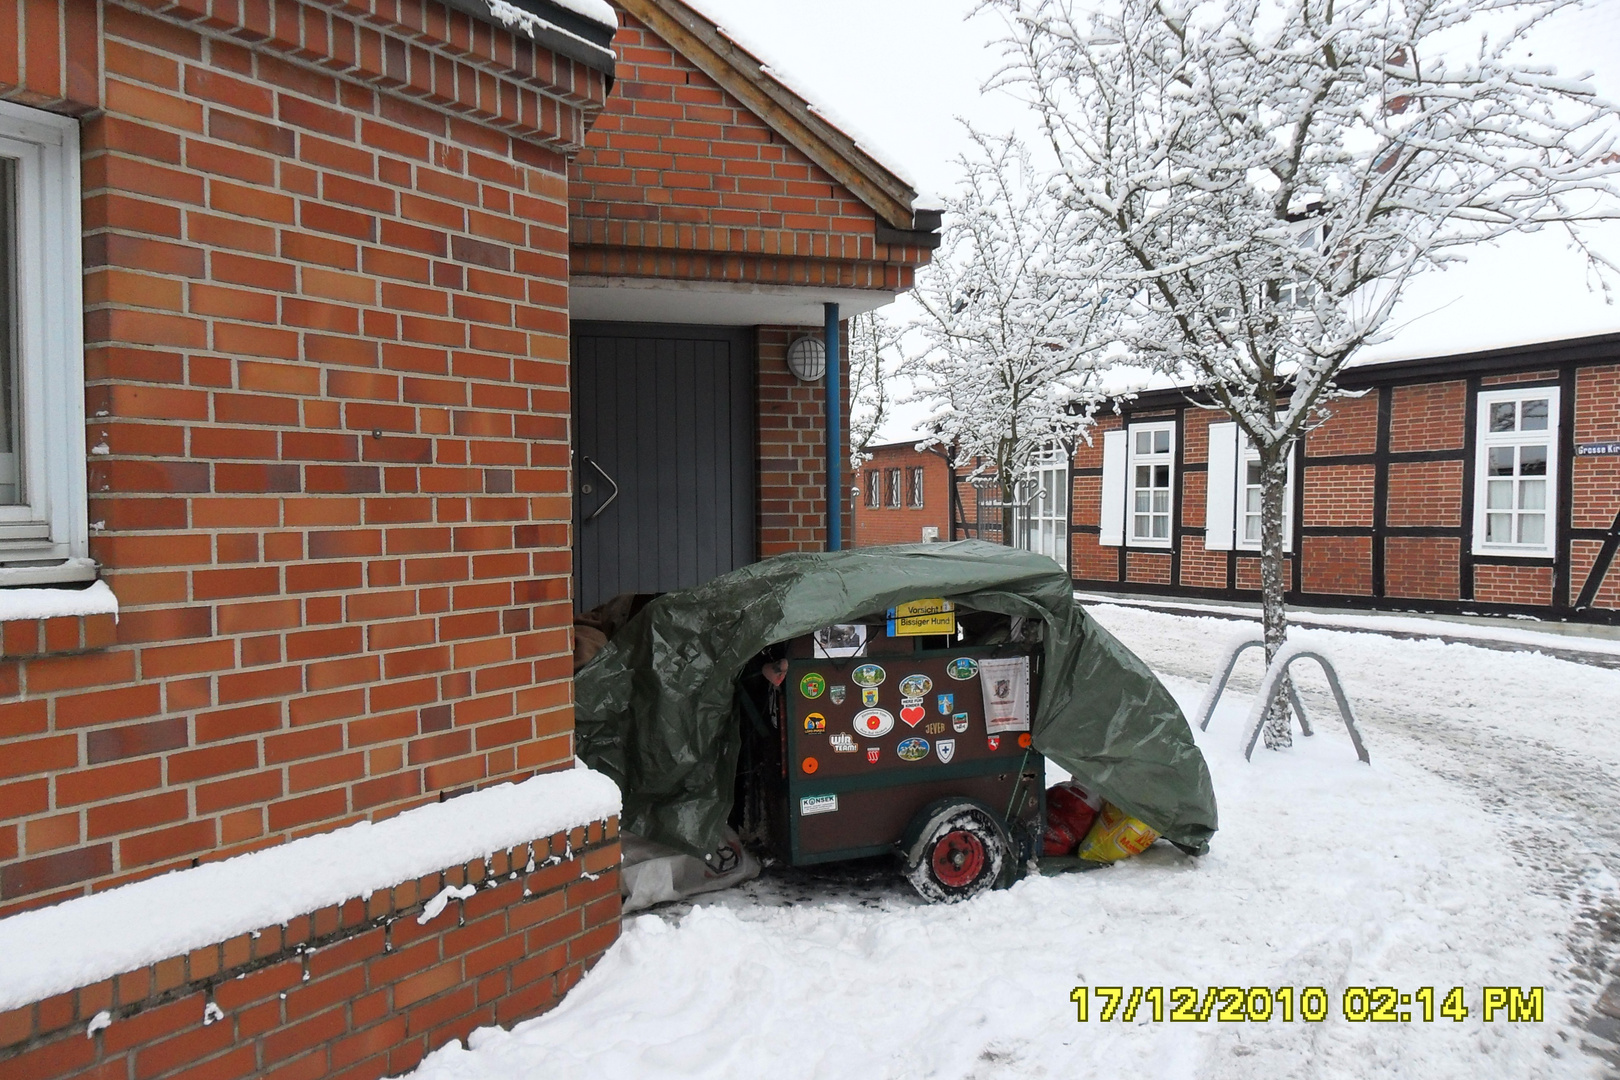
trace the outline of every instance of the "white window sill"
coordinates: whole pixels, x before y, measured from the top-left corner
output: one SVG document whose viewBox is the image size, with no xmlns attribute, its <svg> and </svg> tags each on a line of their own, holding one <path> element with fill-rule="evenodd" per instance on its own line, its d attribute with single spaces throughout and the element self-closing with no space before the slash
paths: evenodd
<svg viewBox="0 0 1620 1080">
<path fill-rule="evenodd" d="M 116 617 L 120 608 L 116 597 L 104 581 L 96 581 L 83 589 L 62 589 L 22 587 L 0 588 L 0 622 L 5 622 L 109 614 Z M 6 583 L 0 578 L 0 586 Z"/>
<path fill-rule="evenodd" d="M 1490 557 L 1543 559 L 1550 561 L 1556 558 L 1555 552 L 1542 548 L 1532 549 L 1520 548 L 1508 545 L 1480 545 L 1473 548 L 1471 553 L 1475 556 Z"/>
</svg>

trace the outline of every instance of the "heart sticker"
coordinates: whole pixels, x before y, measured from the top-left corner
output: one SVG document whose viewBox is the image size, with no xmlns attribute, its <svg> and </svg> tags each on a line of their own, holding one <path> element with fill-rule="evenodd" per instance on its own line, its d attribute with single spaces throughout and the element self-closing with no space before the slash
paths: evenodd
<svg viewBox="0 0 1620 1080">
<path fill-rule="evenodd" d="M 925 708 L 920 706 L 902 708 L 900 715 L 902 720 L 909 726 L 915 726 L 919 723 L 926 717 L 927 713 Z"/>
</svg>

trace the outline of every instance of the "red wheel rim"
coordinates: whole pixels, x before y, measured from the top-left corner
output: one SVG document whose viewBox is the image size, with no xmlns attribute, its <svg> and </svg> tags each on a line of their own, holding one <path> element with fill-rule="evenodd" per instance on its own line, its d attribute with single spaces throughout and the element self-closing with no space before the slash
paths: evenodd
<svg viewBox="0 0 1620 1080">
<path fill-rule="evenodd" d="M 972 884 L 982 871 L 986 861 L 986 854 L 983 842 L 976 834 L 961 830 L 955 830 L 945 835 L 935 845 L 930 859 L 934 873 L 941 884 L 950 888 L 961 888 Z"/>
</svg>

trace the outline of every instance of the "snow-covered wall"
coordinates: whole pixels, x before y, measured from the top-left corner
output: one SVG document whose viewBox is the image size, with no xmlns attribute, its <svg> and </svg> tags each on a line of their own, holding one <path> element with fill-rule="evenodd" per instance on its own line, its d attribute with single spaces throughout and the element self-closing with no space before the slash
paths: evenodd
<svg viewBox="0 0 1620 1080">
<path fill-rule="evenodd" d="M 0 1011 L 8 1010 L 331 906 L 534 840 L 618 815 L 621 806 L 618 788 L 604 775 L 582 768 L 489 788 L 442 803 L 425 806 L 377 823 L 363 823 L 215 863 L 207 864 L 0 920 Z"/>
</svg>

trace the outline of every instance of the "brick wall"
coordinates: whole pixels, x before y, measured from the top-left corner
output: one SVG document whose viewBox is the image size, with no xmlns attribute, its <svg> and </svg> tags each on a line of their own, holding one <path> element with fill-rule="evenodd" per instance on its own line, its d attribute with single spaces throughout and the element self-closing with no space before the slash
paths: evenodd
<svg viewBox="0 0 1620 1080">
<path fill-rule="evenodd" d="M 439 798 L 440 793 L 566 765 L 571 758 L 566 161 L 605 94 L 601 76 L 437 5 L 236 5 L 223 0 L 122 7 L 30 2 L 21 49 L 0 46 L 0 95 L 89 115 L 83 123 L 88 442 L 107 446 L 90 464 L 92 548 L 123 608 L 112 643 L 97 629 L 89 652 L 0 662 L 0 870 L 0 914 Z M 72 47 L 56 66 L 62 20 Z"/>
<path fill-rule="evenodd" d="M 1374 465 L 1337 465 L 1333 466 L 1308 466 L 1304 471 L 1304 526 L 1309 527 L 1357 527 L 1370 528 L 1373 524 L 1375 469 Z"/>
<path fill-rule="evenodd" d="M 572 169 L 571 208 L 574 275 L 653 277 L 903 291 L 912 285 L 915 267 L 928 257 L 923 250 L 877 242 L 875 213 L 641 21 L 621 11 L 616 46 L 620 59 L 614 96 Z"/>
<path fill-rule="evenodd" d="M 1576 457 L 1572 467 L 1573 500 L 1571 525 L 1576 528 L 1608 529 L 1620 513 L 1620 457 L 1610 456 Z M 1620 440 L 1620 364 L 1579 369 L 1576 376 L 1575 441 L 1579 443 Z"/>
<path fill-rule="evenodd" d="M 1205 548 L 1203 538 L 1196 536 L 1185 536 L 1182 541 L 1180 569 L 1180 585 L 1198 588 L 1225 589 L 1227 582 L 1228 553 L 1224 551 L 1210 551 Z"/>
<path fill-rule="evenodd" d="M 1377 435 L 1378 399 L 1376 391 L 1357 398 L 1344 398 L 1332 403 L 1330 417 L 1319 427 L 1308 433 L 1306 441 L 1307 457 L 1323 457 L 1372 454 L 1376 451 Z"/>
<path fill-rule="evenodd" d="M 801 383 L 785 366 L 788 344 L 809 331 L 800 328 L 764 327 L 758 329 L 759 553 L 762 558 L 784 553 L 824 551 L 826 547 L 826 448 L 825 383 Z M 844 426 L 843 475 L 847 492 L 857 479 L 848 467 L 848 350 L 842 352 L 842 414 L 846 421 Z M 844 546 L 853 544 L 855 519 L 851 515 L 852 500 L 845 505 Z"/>
<path fill-rule="evenodd" d="M 1439 538 L 1390 536 L 1385 538 L 1385 594 L 1391 598 L 1454 600 L 1459 596 L 1460 542 L 1453 538 Z"/>
<path fill-rule="evenodd" d="M 1163 585 L 1172 584 L 1172 555 L 1167 552 L 1154 552 L 1132 549 L 1127 551 L 1127 569 L 1126 580 L 1133 583 Z"/>
<path fill-rule="evenodd" d="M 1544 606 L 1553 602 L 1553 570 L 1551 566 L 1513 566 L 1476 564 L 1473 571 L 1474 583 L 1474 599 L 1479 602 Z"/>
<path fill-rule="evenodd" d="M 1304 592 L 1321 595 L 1348 595 L 1367 596 L 1372 594 L 1372 538 L 1352 536 L 1305 536 L 1303 540 L 1302 588 Z"/>
<path fill-rule="evenodd" d="M 1396 387 L 1392 395 L 1390 450 L 1395 453 L 1456 449 L 1463 449 L 1466 399 L 1466 384 L 1460 381 L 1441 383 L 1429 383 Z"/>
<path fill-rule="evenodd" d="M 1261 587 L 1261 561 L 1257 554 L 1250 556 L 1238 556 L 1236 563 L 1236 586 L 1240 589 L 1258 592 Z M 1291 557 L 1284 560 L 1283 580 L 1285 588 L 1291 590 L 1293 577 L 1293 561 Z"/>
<path fill-rule="evenodd" d="M 1461 525 L 1463 498 L 1463 462 L 1459 460 L 1392 463 L 1389 468 L 1386 522 L 1390 527 L 1457 527 Z"/>
<path fill-rule="evenodd" d="M 874 448 L 872 457 L 852 479 L 857 494 L 854 501 L 852 533 L 855 547 L 921 542 L 923 527 L 937 527 L 940 540 L 951 540 L 949 497 L 950 493 L 949 470 L 943 457 L 931 451 L 918 452 L 911 444 Z M 924 468 L 923 507 L 912 507 L 909 502 L 909 469 Z M 869 506 L 866 498 L 868 476 L 874 473 L 883 475 L 881 505 L 875 508 Z M 892 469 L 900 469 L 901 507 L 890 508 L 887 472 Z"/>
<path fill-rule="evenodd" d="M 483 1026 L 513 1023 L 550 1007 L 592 967 L 617 936 L 620 908 L 616 819 L 529 844 L 175 957 L 9 1012 L 0 1012 L 0 1080 L 41 1080 L 60 1076 L 168 1078 L 394 1076 L 414 1068 L 426 1054 Z M 424 903 L 445 888 L 472 884 L 478 891 L 422 923 Z M 111 1024 L 87 1037 L 88 1022 L 105 1010 Z M 220 1011 L 217 1019 L 204 1018 L 210 1003 Z"/>
</svg>

